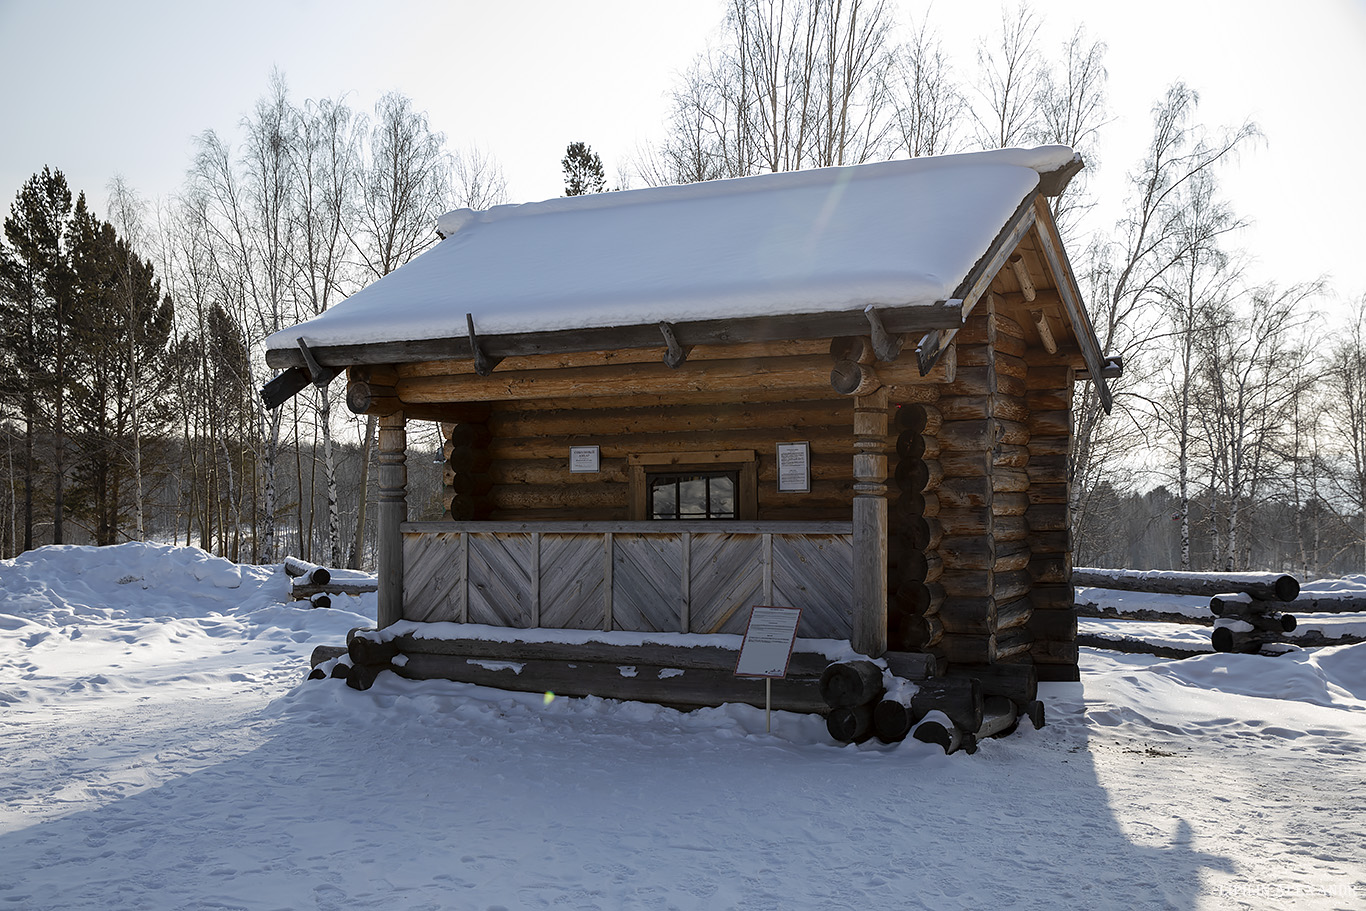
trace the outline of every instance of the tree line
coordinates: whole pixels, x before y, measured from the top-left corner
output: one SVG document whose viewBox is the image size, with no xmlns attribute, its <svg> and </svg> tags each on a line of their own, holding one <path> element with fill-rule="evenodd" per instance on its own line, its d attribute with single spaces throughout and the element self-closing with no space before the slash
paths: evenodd
<svg viewBox="0 0 1366 911">
<path fill-rule="evenodd" d="M 1119 223 L 1082 235 L 1079 216 L 1092 207 L 1086 176 L 1100 167 L 1094 144 L 1108 120 L 1106 46 L 1078 26 L 1057 46 L 1044 45 L 1041 16 L 1026 4 L 1006 9 L 968 55 L 947 50 L 930 20 L 906 21 L 890 0 L 731 0 L 719 36 L 676 78 L 660 138 L 620 165 L 619 183 L 657 185 L 993 147 L 1061 143 L 1081 151 L 1089 166 L 1053 204 L 1104 351 L 1124 360 L 1108 416 L 1089 387 L 1078 386 L 1072 476 L 1077 560 L 1201 568 L 1283 567 L 1313 573 L 1364 567 L 1366 553 L 1366 297 L 1343 326 L 1325 323 L 1316 312 L 1332 300 L 1321 280 L 1254 283 L 1236 235 L 1244 222 L 1219 193 L 1218 177 L 1259 135 L 1254 123 L 1213 130 L 1200 123 L 1197 93 L 1178 82 L 1153 104 L 1151 140 L 1128 167 L 1128 197 Z M 0 557 L 45 543 L 178 539 L 239 560 L 274 561 L 287 550 L 324 563 L 365 565 L 373 428 L 338 407 L 339 389 L 306 391 L 275 412 L 264 409 L 256 392 L 268 378 L 259 343 L 268 335 L 322 311 L 436 243 L 435 220 L 445 210 L 507 203 L 507 183 L 496 157 L 472 145 L 456 152 L 404 95 L 388 94 L 366 113 L 338 98 L 295 102 L 279 73 L 231 136 L 208 129 L 197 138 L 185 183 L 171 198 L 151 205 L 116 179 L 102 220 L 52 167 L 33 175 L 11 205 L 0 250 L 0 477 Z M 573 142 L 562 161 L 568 195 L 608 190 L 602 161 L 585 142 Z M 1167 518 L 1136 537 L 1133 525 L 1159 500 Z"/>
</svg>

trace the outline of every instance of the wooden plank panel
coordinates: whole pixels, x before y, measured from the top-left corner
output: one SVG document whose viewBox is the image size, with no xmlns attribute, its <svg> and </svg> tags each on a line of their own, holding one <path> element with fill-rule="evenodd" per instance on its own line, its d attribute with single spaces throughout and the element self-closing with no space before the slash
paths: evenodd
<svg viewBox="0 0 1366 911">
<path fill-rule="evenodd" d="M 787 535 L 773 534 L 773 600 L 775 604 L 803 608 L 803 614 L 798 636 L 808 638 L 849 638 L 852 632 L 853 549 L 852 535 Z"/>
<path fill-rule="evenodd" d="M 761 603 L 763 583 L 760 535 L 694 534 L 691 538 L 692 550 L 690 560 L 690 632 L 744 634 L 749 618 L 749 607 Z"/>
<path fill-rule="evenodd" d="M 655 632 L 678 631 L 681 622 L 682 564 L 682 532 L 659 534 L 613 534 L 612 612 L 614 629 Z"/>
<path fill-rule="evenodd" d="M 516 628 L 526 628 L 532 625 L 534 616 L 533 591 L 530 569 L 533 565 L 532 535 L 521 533 L 472 533 L 469 537 L 468 571 L 469 575 L 469 622 Z"/>
<path fill-rule="evenodd" d="M 602 629 L 604 621 L 605 560 L 602 539 L 597 535 L 541 534 L 540 539 L 540 626 L 548 628 L 577 629 Z"/>
<path fill-rule="evenodd" d="M 460 590 L 464 582 L 462 561 L 460 557 L 460 535 L 455 532 L 435 535 L 406 534 L 403 541 L 404 567 L 404 586 L 403 619 L 424 622 L 459 621 Z"/>
</svg>

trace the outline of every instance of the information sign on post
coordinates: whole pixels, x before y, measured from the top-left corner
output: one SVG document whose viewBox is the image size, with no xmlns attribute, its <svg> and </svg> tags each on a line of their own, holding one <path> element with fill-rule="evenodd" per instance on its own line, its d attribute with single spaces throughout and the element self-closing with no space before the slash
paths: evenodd
<svg viewBox="0 0 1366 911">
<path fill-rule="evenodd" d="M 801 608 L 765 606 L 754 606 L 740 651 L 735 672 L 736 676 L 761 677 L 765 679 L 766 731 L 771 729 L 771 679 L 785 677 L 801 616 Z"/>
</svg>

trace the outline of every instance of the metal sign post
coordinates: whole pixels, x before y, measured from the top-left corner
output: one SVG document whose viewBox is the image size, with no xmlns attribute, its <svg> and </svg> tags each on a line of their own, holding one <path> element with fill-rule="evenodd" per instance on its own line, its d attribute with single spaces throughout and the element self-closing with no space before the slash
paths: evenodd
<svg viewBox="0 0 1366 911">
<path fill-rule="evenodd" d="M 801 616 L 801 608 L 765 606 L 754 606 L 737 661 L 735 676 L 765 677 L 766 732 L 771 732 L 771 679 L 785 677 Z"/>
</svg>

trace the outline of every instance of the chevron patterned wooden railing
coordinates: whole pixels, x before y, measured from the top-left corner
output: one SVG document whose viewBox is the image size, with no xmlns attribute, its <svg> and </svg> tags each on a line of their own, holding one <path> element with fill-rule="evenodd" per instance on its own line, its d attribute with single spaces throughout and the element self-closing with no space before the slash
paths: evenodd
<svg viewBox="0 0 1366 911">
<path fill-rule="evenodd" d="M 403 524 L 403 619 L 422 622 L 453 621 L 512 627 L 743 634 L 753 604 L 803 607 L 799 637 L 848 639 L 852 631 L 853 539 L 851 523 L 684 521 L 606 523 L 436 522 Z"/>
</svg>

